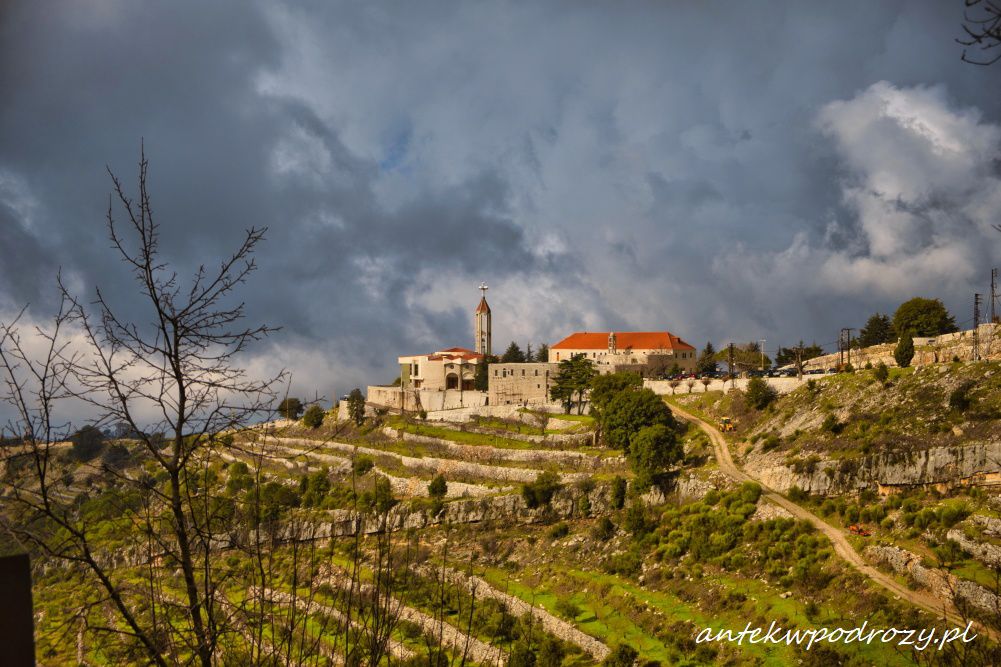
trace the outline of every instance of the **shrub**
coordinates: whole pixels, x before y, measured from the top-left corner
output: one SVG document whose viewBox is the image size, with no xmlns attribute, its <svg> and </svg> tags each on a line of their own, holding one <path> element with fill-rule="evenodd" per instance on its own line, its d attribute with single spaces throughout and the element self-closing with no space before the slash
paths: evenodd
<svg viewBox="0 0 1001 667">
<path fill-rule="evenodd" d="M 324 417 L 324 410 L 317 404 L 312 404 L 305 412 L 303 416 L 303 424 L 308 427 L 314 429 L 318 428 L 323 423 Z"/>
<path fill-rule="evenodd" d="M 611 505 L 613 509 L 620 509 L 624 507 L 627 488 L 627 483 L 625 479 L 617 475 L 612 481 L 611 498 Z"/>
<path fill-rule="evenodd" d="M 561 522 L 549 528 L 548 535 L 554 539 L 559 539 L 567 536 L 570 532 L 570 526 L 565 522 Z"/>
<path fill-rule="evenodd" d="M 555 611 L 562 616 L 572 621 L 573 620 L 582 613 L 580 607 L 567 598 L 559 598 L 554 606 Z"/>
<path fill-rule="evenodd" d="M 777 434 L 771 434 L 767 436 L 762 444 L 762 451 L 767 452 L 777 448 L 781 445 L 781 440 Z"/>
<path fill-rule="evenodd" d="M 596 540 L 604 542 L 610 539 L 615 535 L 616 527 L 612 521 L 607 517 L 601 517 L 595 524 L 592 530 L 592 535 Z"/>
<path fill-rule="evenodd" d="M 538 474 L 534 482 L 522 484 L 522 496 L 528 508 L 533 509 L 540 507 L 549 505 L 554 495 L 561 487 L 559 480 L 559 475 L 553 471 L 546 471 Z"/>
<path fill-rule="evenodd" d="M 602 663 L 603 667 L 632 667 L 638 656 L 637 650 L 626 644 L 618 644 L 605 659 Z"/>
<path fill-rule="evenodd" d="M 839 434 L 843 429 L 843 425 L 840 423 L 835 415 L 832 413 L 827 415 L 821 425 L 821 430 L 835 434 Z"/>
<path fill-rule="evenodd" d="M 889 370 L 885 363 L 881 362 L 874 367 L 872 373 L 874 378 L 881 383 L 886 383 L 889 377 Z"/>
<path fill-rule="evenodd" d="M 365 456 L 356 456 L 352 462 L 352 469 L 355 475 L 361 476 L 365 474 L 374 467 L 374 463 L 371 457 Z"/>
<path fill-rule="evenodd" d="M 436 499 L 443 499 L 447 494 L 447 483 L 443 475 L 437 474 L 428 485 L 429 497 Z"/>
<path fill-rule="evenodd" d="M 966 380 L 950 393 L 949 404 L 950 408 L 962 413 L 969 409 L 972 403 L 970 392 L 976 384 L 972 380 Z"/>
<path fill-rule="evenodd" d="M 746 399 L 748 404 L 755 409 L 760 410 L 765 408 L 777 399 L 778 395 L 777 391 L 762 378 L 756 377 L 749 381 L 746 392 Z"/>
<path fill-rule="evenodd" d="M 787 495 L 791 501 L 799 503 L 809 500 L 810 494 L 795 484 L 789 490 Z"/>
</svg>

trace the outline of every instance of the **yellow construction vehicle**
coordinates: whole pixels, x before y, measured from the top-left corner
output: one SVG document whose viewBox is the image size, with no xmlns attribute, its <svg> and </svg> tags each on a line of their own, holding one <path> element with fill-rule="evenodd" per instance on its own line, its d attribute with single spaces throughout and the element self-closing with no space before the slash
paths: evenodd
<svg viewBox="0 0 1001 667">
<path fill-rule="evenodd" d="M 731 432 L 735 430 L 735 426 L 732 421 L 730 417 L 722 417 L 719 421 L 718 425 L 718 429 L 722 432 Z"/>
</svg>

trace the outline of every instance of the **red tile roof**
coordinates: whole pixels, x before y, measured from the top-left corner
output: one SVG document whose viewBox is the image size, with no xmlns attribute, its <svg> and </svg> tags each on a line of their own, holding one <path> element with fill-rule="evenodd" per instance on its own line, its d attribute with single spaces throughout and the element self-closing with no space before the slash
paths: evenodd
<svg viewBox="0 0 1001 667">
<path fill-rule="evenodd" d="M 458 347 L 454 347 L 440 350 L 436 353 L 455 353 L 476 354 L 474 351 L 466 348 Z"/>
<path fill-rule="evenodd" d="M 486 301 L 485 297 L 482 297 L 480 302 L 475 310 L 475 313 L 480 313 L 484 312 L 488 313 L 491 312 L 489 306 Z"/>
<path fill-rule="evenodd" d="M 695 348 L 669 332 L 615 332 L 617 350 L 622 351 L 628 348 L 635 350 L 695 350 Z M 550 349 L 570 349 L 607 350 L 608 344 L 609 332 L 576 332 L 557 343 L 552 345 Z"/>
</svg>

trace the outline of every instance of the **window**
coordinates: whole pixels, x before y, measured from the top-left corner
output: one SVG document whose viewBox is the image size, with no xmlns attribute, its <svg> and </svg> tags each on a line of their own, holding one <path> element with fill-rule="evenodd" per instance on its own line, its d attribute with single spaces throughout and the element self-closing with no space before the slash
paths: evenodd
<svg viewBox="0 0 1001 667">
<path fill-rule="evenodd" d="M 521 371 L 521 374 L 524 378 L 525 374 L 525 370 L 523 368 Z"/>
<path fill-rule="evenodd" d="M 494 371 L 494 377 L 497 377 L 498 376 L 498 372 L 496 368 Z"/>
<path fill-rule="evenodd" d="M 539 372 L 538 369 L 535 369 L 534 374 L 536 376 L 538 376 Z"/>
</svg>

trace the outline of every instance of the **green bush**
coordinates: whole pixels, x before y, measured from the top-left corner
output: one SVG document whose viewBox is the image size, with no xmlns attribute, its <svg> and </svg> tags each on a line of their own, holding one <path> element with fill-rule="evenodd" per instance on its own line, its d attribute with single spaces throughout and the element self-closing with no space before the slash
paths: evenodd
<svg viewBox="0 0 1001 667">
<path fill-rule="evenodd" d="M 86 425 L 73 434 L 70 438 L 72 443 L 71 452 L 72 457 L 79 461 L 85 462 L 90 460 L 97 456 L 103 448 L 104 444 L 104 436 L 101 430 L 92 425 Z"/>
<path fill-rule="evenodd" d="M 627 488 L 627 483 L 625 479 L 620 476 L 616 476 L 612 481 L 611 496 L 611 505 L 612 509 L 620 509 L 624 506 Z"/>
<path fill-rule="evenodd" d="M 324 418 L 324 410 L 317 404 L 312 404 L 305 412 L 303 415 L 303 424 L 309 428 L 315 429 L 322 425 Z"/>
<path fill-rule="evenodd" d="M 360 476 L 364 475 L 374 467 L 374 463 L 371 457 L 363 455 L 355 457 L 352 462 L 352 470 L 356 476 Z"/>
<path fill-rule="evenodd" d="M 554 495 L 562 486 L 559 481 L 559 474 L 553 471 L 546 471 L 538 474 L 534 482 L 522 484 L 522 496 L 528 508 L 533 509 L 549 505 Z"/>
<path fill-rule="evenodd" d="M 443 499 L 447 494 L 447 489 L 448 491 L 447 483 L 443 475 L 437 474 L 428 485 L 428 492 L 430 497 L 436 499 Z"/>
<path fill-rule="evenodd" d="M 638 656 L 637 650 L 626 644 L 618 644 L 602 662 L 603 667 L 632 667 Z"/>
<path fill-rule="evenodd" d="M 961 413 L 966 412 L 972 404 L 972 399 L 969 394 L 975 385 L 975 382 L 968 380 L 960 384 L 956 389 L 951 392 L 949 399 L 949 407 Z"/>
<path fill-rule="evenodd" d="M 748 405 L 757 410 L 762 410 L 772 403 L 778 398 L 778 394 L 776 390 L 762 378 L 756 377 L 749 381 L 746 392 L 746 400 Z"/>
<path fill-rule="evenodd" d="M 591 532 L 592 535 L 597 541 L 602 542 L 609 540 L 615 535 L 616 527 L 614 523 L 607 517 L 601 517 L 595 524 Z"/>
<path fill-rule="evenodd" d="M 881 362 L 873 368 L 872 373 L 873 377 L 878 381 L 885 384 L 889 378 L 889 370 L 885 363 Z"/>
</svg>

